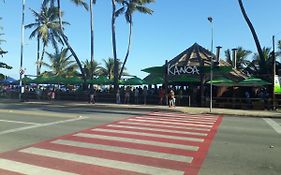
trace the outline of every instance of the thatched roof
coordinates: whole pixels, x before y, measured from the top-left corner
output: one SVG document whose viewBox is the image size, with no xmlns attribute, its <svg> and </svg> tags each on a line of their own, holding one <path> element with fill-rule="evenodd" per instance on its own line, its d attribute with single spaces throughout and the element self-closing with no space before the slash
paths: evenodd
<svg viewBox="0 0 281 175">
<path fill-rule="evenodd" d="M 185 50 L 168 62 L 168 64 L 171 64 L 181 66 L 188 66 L 186 65 L 195 66 L 201 66 L 210 65 L 211 61 L 211 58 L 215 58 L 216 57 L 213 53 L 196 43 L 195 42 L 192 46 Z"/>
</svg>

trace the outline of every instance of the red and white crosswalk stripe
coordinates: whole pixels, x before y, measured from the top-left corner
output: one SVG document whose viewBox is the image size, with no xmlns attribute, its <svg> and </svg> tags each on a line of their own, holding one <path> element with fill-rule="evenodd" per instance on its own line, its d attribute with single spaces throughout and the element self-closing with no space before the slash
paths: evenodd
<svg viewBox="0 0 281 175">
<path fill-rule="evenodd" d="M 142 175 L 146 174 L 157 175 L 193 175 L 197 174 L 206 155 L 211 142 L 222 119 L 221 117 L 209 115 L 193 115 L 155 112 L 144 116 L 131 117 L 127 119 L 115 122 L 102 126 L 81 131 L 73 134 L 67 135 L 14 151 L 0 154 L 0 174 L 7 175 L 19 174 L 38 175 L 75 175 L 79 174 L 88 175 Z"/>
</svg>

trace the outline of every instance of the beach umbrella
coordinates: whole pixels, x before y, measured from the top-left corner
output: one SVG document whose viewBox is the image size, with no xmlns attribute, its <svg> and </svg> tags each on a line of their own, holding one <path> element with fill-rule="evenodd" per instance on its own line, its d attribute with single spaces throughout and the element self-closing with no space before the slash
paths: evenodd
<svg viewBox="0 0 281 175">
<path fill-rule="evenodd" d="M 180 76 L 169 77 L 168 82 L 171 83 L 198 83 L 200 82 L 200 78 L 198 77 L 192 76 L 182 75 L 178 75 Z"/>
<path fill-rule="evenodd" d="M 219 77 L 214 79 L 213 78 L 212 83 L 214 86 L 234 86 L 235 84 L 235 82 L 227 78 L 223 77 Z M 207 84 L 209 84 L 212 82 L 210 81 L 208 81 Z"/>
<path fill-rule="evenodd" d="M 126 80 L 123 82 L 121 83 L 124 85 L 141 85 L 145 83 L 142 79 L 137 77 L 132 77 L 134 78 L 130 78 Z"/>
<path fill-rule="evenodd" d="M 70 85 L 78 84 L 82 84 L 83 82 L 84 81 L 80 78 L 75 76 L 71 77 L 69 77 L 62 79 L 62 83 L 65 84 L 72 84 Z"/>
<path fill-rule="evenodd" d="M 163 84 L 164 82 L 164 78 L 160 75 L 155 74 L 151 74 L 147 76 L 143 79 L 145 85 L 146 84 Z"/>
<path fill-rule="evenodd" d="M 141 71 L 155 75 L 163 75 L 165 71 L 165 67 L 163 66 L 156 66 L 152 67 L 146 68 L 142 70 Z"/>
<path fill-rule="evenodd" d="M 88 83 L 99 85 L 109 85 L 113 83 L 113 81 L 109 79 L 105 76 L 100 76 L 97 78 L 92 79 L 94 80 L 87 80 Z"/>
<path fill-rule="evenodd" d="M 268 82 L 259 78 L 253 77 L 248 77 L 250 78 L 246 78 L 246 79 L 239 82 L 238 85 L 239 86 L 261 86 L 268 85 L 272 84 Z"/>
<path fill-rule="evenodd" d="M 48 77 L 40 76 L 39 76 L 32 80 L 32 83 L 41 84 L 47 84 L 48 82 L 47 83 Z"/>
<path fill-rule="evenodd" d="M 15 79 L 11 77 L 7 77 L 4 79 L 0 80 L 0 84 L 4 84 L 7 85 L 12 84 L 17 81 L 15 80 L 17 79 Z"/>
</svg>

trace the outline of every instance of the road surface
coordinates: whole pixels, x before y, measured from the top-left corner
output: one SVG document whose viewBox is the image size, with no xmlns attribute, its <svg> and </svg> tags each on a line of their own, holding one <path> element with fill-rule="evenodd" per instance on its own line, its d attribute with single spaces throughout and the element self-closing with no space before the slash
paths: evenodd
<svg viewBox="0 0 281 175">
<path fill-rule="evenodd" d="M 268 174 L 281 175 L 281 119 L 248 118 L 244 117 L 207 115 L 202 114 L 194 115 L 175 113 L 143 111 L 111 110 L 75 107 L 71 108 L 61 105 L 33 106 L 21 104 L 0 104 L 0 174 L 6 175 L 13 174 L 46 174 L 51 175 L 60 174 L 113 174 L 140 174 L 193 175 L 197 174 L 204 175 L 261 175 Z"/>
</svg>

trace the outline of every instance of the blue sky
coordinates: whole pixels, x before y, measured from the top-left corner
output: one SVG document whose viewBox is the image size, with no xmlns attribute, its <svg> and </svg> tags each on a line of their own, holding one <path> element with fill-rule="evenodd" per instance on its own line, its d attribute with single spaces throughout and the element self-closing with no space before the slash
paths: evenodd
<svg viewBox="0 0 281 175">
<path fill-rule="evenodd" d="M 155 0 L 157 2 L 148 6 L 154 10 L 153 16 L 136 14 L 134 16 L 132 48 L 131 53 L 126 67 L 129 73 L 144 78 L 147 74 L 140 70 L 152 66 L 156 66 L 164 64 L 165 60 L 169 60 L 196 42 L 210 50 L 211 30 L 211 26 L 207 19 L 208 16 L 212 16 L 214 21 L 214 46 L 219 45 L 223 47 L 222 51 L 236 47 L 241 46 L 246 49 L 256 52 L 255 44 L 251 34 L 241 14 L 237 0 Z M 13 67 L 13 70 L 0 70 L 4 74 L 17 78 L 19 77 L 20 43 L 21 5 L 21 0 L 6 0 L 6 4 L 1 2 L 0 7 L 0 15 L 3 19 L 0 22 L 0 26 L 4 27 L 3 32 L 6 34 L 2 38 L 8 41 L 0 46 L 10 52 L 0 59 Z M 253 23 L 258 34 L 262 47 L 272 47 L 271 41 L 272 35 L 276 35 L 277 40 L 281 39 L 281 25 L 280 21 L 281 17 L 280 8 L 281 4 L 281 0 L 254 1 L 244 0 L 244 4 L 249 16 Z M 66 33 L 71 44 L 77 53 L 81 60 L 90 59 L 90 51 L 89 13 L 82 9 L 71 4 L 69 0 L 62 0 L 62 7 L 65 13 L 64 20 L 72 24 L 66 28 Z M 95 60 L 103 65 L 103 59 L 112 58 L 111 30 L 111 0 L 98 0 L 94 8 L 95 22 Z M 28 38 L 32 30 L 25 30 L 24 60 L 23 67 L 26 68 L 26 73 L 34 75 L 36 71 L 36 41 Z M 118 58 L 123 59 L 127 45 L 128 26 L 122 16 L 116 23 Z M 38 11 L 40 6 L 40 0 L 26 0 L 26 24 L 33 22 L 34 19 L 31 14 L 29 7 Z M 52 52 L 51 47 L 48 51 Z"/>
</svg>

